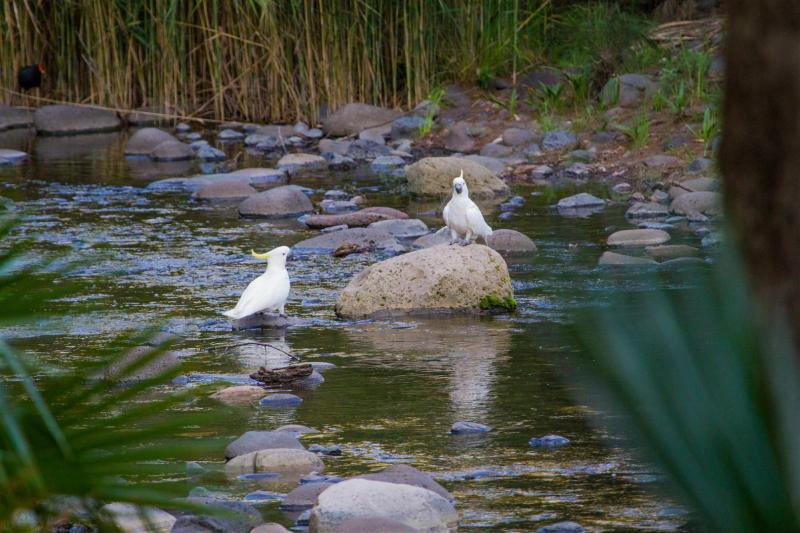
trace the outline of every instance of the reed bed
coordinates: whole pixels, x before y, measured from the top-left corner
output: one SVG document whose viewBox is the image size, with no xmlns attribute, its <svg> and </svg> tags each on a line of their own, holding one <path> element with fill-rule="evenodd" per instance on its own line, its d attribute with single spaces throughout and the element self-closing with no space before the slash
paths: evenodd
<svg viewBox="0 0 800 533">
<path fill-rule="evenodd" d="M 543 58 L 543 44 L 554 23 L 557 7 L 549 0 L 62 0 L 6 0 L 0 3 L 0 57 L 4 58 L 0 75 L 0 87 L 16 88 L 15 73 L 20 66 L 37 62 L 45 64 L 46 78 L 42 94 L 51 98 L 129 109 L 152 104 L 210 119 L 281 122 L 299 119 L 316 122 L 322 110 L 355 101 L 406 108 L 425 98 L 433 88 L 449 81 L 473 81 L 497 75 L 508 75 Z M 0 102 L 22 101 L 18 97 L 0 91 Z"/>
</svg>

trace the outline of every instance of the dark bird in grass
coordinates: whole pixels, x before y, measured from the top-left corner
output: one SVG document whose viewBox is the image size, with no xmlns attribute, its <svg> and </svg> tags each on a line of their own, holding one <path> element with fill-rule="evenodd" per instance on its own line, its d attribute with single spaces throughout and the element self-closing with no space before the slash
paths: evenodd
<svg viewBox="0 0 800 533">
<path fill-rule="evenodd" d="M 18 72 L 18 83 L 20 88 L 25 91 L 40 87 L 42 80 L 42 75 L 44 72 L 44 67 L 40 64 L 34 64 L 21 68 Z"/>
</svg>

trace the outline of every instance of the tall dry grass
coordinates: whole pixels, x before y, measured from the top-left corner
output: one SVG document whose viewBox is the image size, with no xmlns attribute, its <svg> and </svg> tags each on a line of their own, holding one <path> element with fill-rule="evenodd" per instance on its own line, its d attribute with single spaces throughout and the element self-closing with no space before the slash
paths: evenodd
<svg viewBox="0 0 800 533">
<path fill-rule="evenodd" d="M 360 101 L 397 107 L 411 105 L 424 98 L 433 87 L 446 81 L 472 81 L 481 76 L 502 75 L 540 57 L 543 39 L 554 11 L 549 0 L 58 0 L 5 0 L 0 3 L 0 87 L 16 88 L 15 73 L 20 66 L 36 62 L 44 63 L 47 71 L 43 94 L 50 98 L 127 108 L 162 104 L 207 118 L 259 121 L 318 120 L 321 105 L 335 108 L 345 102 Z M 0 101 L 20 100 L 1 90 Z"/>
</svg>

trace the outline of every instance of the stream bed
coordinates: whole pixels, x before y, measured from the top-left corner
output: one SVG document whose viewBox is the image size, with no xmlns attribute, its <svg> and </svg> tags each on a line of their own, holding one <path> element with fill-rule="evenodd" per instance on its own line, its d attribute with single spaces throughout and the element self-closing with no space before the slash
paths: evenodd
<svg viewBox="0 0 800 533">
<path fill-rule="evenodd" d="M 515 314 L 477 317 L 406 318 L 381 321 L 342 321 L 333 314 L 333 303 L 350 278 L 376 260 L 374 255 L 357 254 L 338 259 L 329 255 L 295 254 L 288 261 L 293 288 L 286 310 L 302 323 L 286 330 L 233 332 L 221 312 L 232 307 L 248 282 L 263 271 L 264 263 L 250 257 L 250 250 L 264 251 L 318 234 L 294 220 L 240 220 L 234 205 L 195 202 L 187 193 L 146 189 L 153 178 L 198 173 L 194 163 L 159 164 L 122 158 L 126 133 L 66 138 L 36 138 L 23 130 L 0 134 L 0 147 L 26 150 L 32 156 L 22 164 L 0 168 L 0 195 L 14 200 L 22 219 L 10 240 L 27 240 L 32 253 L 59 253 L 83 263 L 75 273 L 82 291 L 77 298 L 53 303 L 66 314 L 0 332 L 30 356 L 39 373 L 74 371 L 97 355 L 107 343 L 125 331 L 157 324 L 180 337 L 175 347 L 186 371 L 174 388 L 218 380 L 241 383 L 260 366 L 289 364 L 284 350 L 308 361 L 327 361 L 337 366 L 324 372 L 325 382 L 312 390 L 301 391 L 304 402 L 294 409 L 230 408 L 205 399 L 208 408 L 229 410 L 223 426 L 204 428 L 202 434 L 232 440 L 247 430 L 267 430 L 286 424 L 302 424 L 322 430 L 302 442 L 341 446 L 341 457 L 324 457 L 326 473 L 343 477 L 403 462 L 430 473 L 455 496 L 462 531 L 531 531 L 553 521 L 572 520 L 594 530 L 675 530 L 687 522 L 685 511 L 653 490 L 661 478 L 618 446 L 620 441 L 606 433 L 602 414 L 576 402 L 580 395 L 567 374 L 577 349 L 568 329 L 574 311 L 603 307 L 612 293 L 655 289 L 652 278 L 634 269 L 604 270 L 596 265 L 611 229 L 633 228 L 624 218 L 625 205 L 612 206 L 585 218 L 563 217 L 550 207 L 554 198 L 531 187 L 513 187 L 527 202 L 508 219 L 500 221 L 498 209 L 486 215 L 492 228 L 512 228 L 531 236 L 539 250 L 533 257 L 508 261 L 518 304 Z M 396 182 L 360 169 L 350 172 L 314 173 L 291 182 L 318 190 L 339 189 L 366 195 L 369 205 L 386 205 L 406 211 L 412 218 L 439 205 L 415 204 Z M 218 454 L 196 458 L 207 472 L 187 480 L 187 492 L 198 485 L 237 500 L 261 488 L 282 493 L 292 490 L 261 481 L 224 478 L 222 447 Z M 494 431 L 476 436 L 451 437 L 449 427 L 461 419 L 489 425 Z M 279 511 L 277 499 L 257 504 L 265 518 L 291 526 L 294 517 Z M 531 448 L 530 437 L 561 434 L 572 442 L 560 448 Z M 270 166 L 275 162 L 245 154 L 240 166 Z M 434 231 L 443 224 L 436 216 L 422 217 Z M 697 238 L 687 233 L 672 239 L 697 245 Z M 248 343 L 271 343 L 277 350 Z M 678 283 L 661 288 L 681 289 Z"/>
</svg>

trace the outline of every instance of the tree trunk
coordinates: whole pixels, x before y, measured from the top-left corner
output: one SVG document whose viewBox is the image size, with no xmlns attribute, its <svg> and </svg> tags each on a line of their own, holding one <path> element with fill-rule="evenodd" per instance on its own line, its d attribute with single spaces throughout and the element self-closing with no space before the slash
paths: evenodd
<svg viewBox="0 0 800 533">
<path fill-rule="evenodd" d="M 739 243 L 757 296 L 768 312 L 785 313 L 794 332 L 795 341 L 800 340 L 800 2 L 796 0 L 731 0 L 726 2 L 729 14 L 726 36 L 726 88 L 723 120 L 724 130 L 720 159 L 725 182 L 725 198 L 727 214 Z"/>
</svg>

